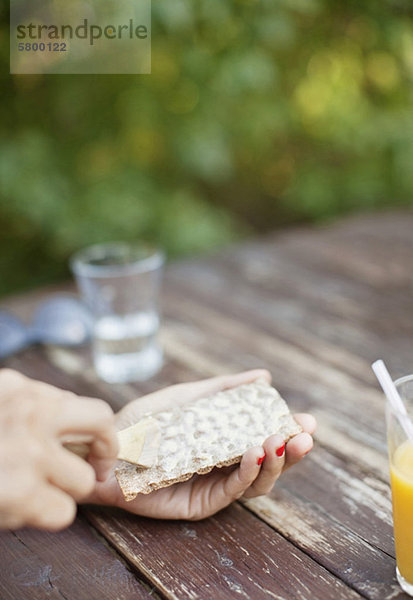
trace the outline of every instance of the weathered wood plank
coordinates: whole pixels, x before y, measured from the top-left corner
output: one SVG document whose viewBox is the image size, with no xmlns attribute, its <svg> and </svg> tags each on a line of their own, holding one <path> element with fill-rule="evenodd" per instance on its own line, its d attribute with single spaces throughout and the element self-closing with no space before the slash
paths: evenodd
<svg viewBox="0 0 413 600">
<path fill-rule="evenodd" d="M 218 299 L 230 298 L 232 305 L 243 303 L 253 320 L 258 314 L 267 319 L 268 325 L 286 323 L 288 328 L 304 334 L 309 331 L 315 336 L 319 335 L 341 348 L 346 344 L 358 355 L 365 350 L 371 353 L 371 347 L 386 347 L 391 351 L 391 345 L 397 342 L 395 349 L 405 349 L 412 332 L 409 297 L 404 288 L 412 289 L 412 274 L 410 266 L 413 258 L 412 240 L 406 236 L 403 253 L 397 253 L 397 239 L 388 238 L 386 247 L 379 235 L 370 237 L 360 248 L 358 243 L 366 239 L 363 231 L 359 240 L 351 233 L 354 222 L 347 226 L 337 226 L 330 229 L 298 232 L 263 241 L 243 245 L 221 255 L 219 260 L 206 260 L 178 265 L 170 275 L 174 278 L 179 277 L 181 286 L 189 280 L 195 292 L 199 290 L 208 291 Z M 357 277 L 350 261 L 348 266 L 347 255 L 353 255 L 357 265 L 368 270 L 379 270 L 382 280 L 379 288 L 366 277 Z M 359 327 L 368 324 L 369 334 L 377 339 L 364 339 L 358 333 Z M 405 216 L 404 231 L 413 228 L 413 219 Z M 337 250 L 337 239 L 342 229 L 348 233 Z M 372 229 L 378 224 L 383 232 L 383 218 L 373 219 Z M 394 281 L 394 274 L 402 269 L 405 277 Z M 383 255 L 374 262 L 374 258 L 380 250 Z M 387 336 L 384 345 L 381 335 Z M 391 219 L 385 225 L 392 227 Z M 399 218 L 398 227 L 404 218 Z M 383 314 L 392 318 L 383 319 Z"/>
<path fill-rule="evenodd" d="M 273 598 L 279 600 L 322 598 L 326 600 L 352 599 L 360 596 L 262 522 L 238 505 L 234 506 L 205 521 L 191 523 L 167 521 L 152 521 L 111 510 L 91 508 L 86 513 L 88 518 L 131 564 L 144 574 L 148 580 L 170 600 L 213 600 L 239 597 L 254 600 Z"/>
<path fill-rule="evenodd" d="M 286 473 L 278 483 L 273 493 L 275 499 L 277 489 L 286 490 L 292 497 L 296 497 L 298 504 L 305 502 L 315 506 L 335 521 L 343 526 L 352 534 L 356 535 L 370 545 L 380 550 L 390 556 L 394 556 L 392 528 L 390 492 L 389 486 L 370 474 L 359 470 L 353 465 L 346 464 L 343 460 L 332 456 L 321 447 L 317 447 L 304 461 L 295 467 L 293 471 Z M 276 502 L 273 509 L 276 510 Z"/>
<path fill-rule="evenodd" d="M 137 580 L 124 563 L 96 534 L 84 520 L 78 518 L 69 529 L 55 534 L 25 529 L 14 532 L 0 532 L 0 599 L 5 600 L 43 600 L 47 598 L 58 600 L 133 600 L 156 598 L 150 587 Z"/>
<path fill-rule="evenodd" d="M 386 298 L 392 298 L 396 292 L 383 289 L 380 293 L 366 286 L 366 294 L 361 295 L 359 283 L 352 281 L 346 283 L 335 273 L 335 280 L 330 273 L 324 273 L 319 278 L 311 269 L 301 265 L 299 261 L 285 265 L 282 257 L 276 255 L 277 264 L 272 264 L 272 254 L 263 250 L 257 253 L 255 266 L 248 266 L 248 259 L 241 257 L 246 249 L 240 248 L 240 255 L 233 255 L 231 262 L 223 258 L 215 263 L 205 260 L 197 265 L 179 265 L 170 274 L 169 285 L 175 284 L 183 297 L 213 305 L 225 314 L 249 321 L 255 326 L 265 328 L 271 334 L 289 339 L 300 346 L 304 344 L 312 352 L 316 351 L 320 340 L 336 348 L 329 359 L 325 353 L 322 359 L 328 362 L 341 350 L 370 362 L 378 351 L 393 356 L 397 351 L 403 356 L 403 350 L 410 346 L 413 329 L 411 321 L 407 290 L 399 293 L 390 303 Z M 261 272 L 262 281 L 250 274 L 252 270 Z M 350 284 L 358 294 L 354 298 L 349 291 Z M 347 360 L 342 360 L 342 369 L 347 370 Z M 392 357 L 396 368 L 400 358 Z M 405 369 L 408 365 L 401 363 L 400 368 Z M 349 367 L 353 367 L 353 360 L 348 361 Z M 190 285 L 194 293 L 188 292 Z M 368 372 L 363 377 L 370 377 Z"/>
<path fill-rule="evenodd" d="M 303 233 L 297 237 L 297 244 L 292 244 L 292 236 L 284 236 L 285 246 L 292 252 L 308 258 L 329 263 L 337 271 L 345 273 L 351 273 L 351 277 L 365 283 L 367 279 L 370 285 L 385 286 L 403 284 L 412 280 L 413 274 L 408 267 L 412 254 L 412 241 L 413 211 L 403 211 L 403 213 L 372 216 L 365 218 L 350 219 L 324 229 L 319 237 L 314 235 L 315 231 Z M 317 246 L 317 250 L 313 258 L 311 249 L 315 242 Z"/>
<path fill-rule="evenodd" d="M 264 496 L 243 502 L 249 509 L 321 564 L 361 594 L 372 600 L 391 600 L 405 597 L 398 585 L 395 575 L 395 560 L 390 558 L 387 554 L 368 543 L 360 536 L 344 526 L 329 513 L 325 512 L 325 508 L 291 493 L 278 484 L 270 496 Z"/>
</svg>

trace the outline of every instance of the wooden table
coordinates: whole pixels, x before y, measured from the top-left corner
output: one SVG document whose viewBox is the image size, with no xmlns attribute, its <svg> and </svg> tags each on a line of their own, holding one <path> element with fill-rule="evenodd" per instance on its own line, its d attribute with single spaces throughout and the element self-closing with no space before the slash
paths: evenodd
<svg viewBox="0 0 413 600">
<path fill-rule="evenodd" d="M 162 372 L 151 381 L 137 385 L 110 386 L 96 380 L 85 353 L 56 348 L 31 348 L 6 362 L 26 374 L 82 394 L 101 396 L 116 408 L 136 396 L 173 383 L 261 366 L 271 370 L 275 384 L 295 411 L 311 411 L 319 421 L 315 450 L 279 481 L 270 496 L 236 504 L 203 522 L 163 522 L 132 516 L 118 510 L 82 507 L 73 526 L 57 535 L 27 530 L 1 533 L 0 600 L 51 599 L 79 600 L 172 598 L 185 599 L 345 599 L 368 598 L 380 600 L 406 597 L 396 584 L 389 487 L 383 416 L 383 399 L 370 368 L 371 361 L 382 356 L 395 376 L 413 372 L 413 212 L 406 212 L 354 218 L 325 228 L 284 232 L 225 250 L 213 256 L 171 263 L 165 277 L 163 341 L 167 360 Z M 4 301 L 3 305 L 26 319 L 40 300 L 57 288 L 48 289 Z"/>
</svg>

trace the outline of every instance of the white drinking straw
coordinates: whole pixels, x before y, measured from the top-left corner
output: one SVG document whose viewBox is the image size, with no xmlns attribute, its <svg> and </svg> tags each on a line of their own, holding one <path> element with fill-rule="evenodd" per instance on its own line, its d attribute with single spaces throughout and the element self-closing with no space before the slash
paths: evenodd
<svg viewBox="0 0 413 600">
<path fill-rule="evenodd" d="M 413 424 L 408 415 L 406 408 L 394 383 L 383 361 L 382 360 L 378 360 L 372 364 L 372 368 L 388 400 L 399 419 L 400 424 L 403 428 L 408 439 L 413 442 Z"/>
</svg>

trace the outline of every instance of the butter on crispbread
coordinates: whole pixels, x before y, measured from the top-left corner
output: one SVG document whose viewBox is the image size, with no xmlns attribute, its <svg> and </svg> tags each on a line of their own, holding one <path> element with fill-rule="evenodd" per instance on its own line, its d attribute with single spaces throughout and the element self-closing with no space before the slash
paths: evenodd
<svg viewBox="0 0 413 600">
<path fill-rule="evenodd" d="M 125 429 L 118 432 L 117 436 L 119 444 L 118 459 L 126 461 L 144 468 L 154 467 L 157 464 L 160 439 L 160 428 L 158 423 L 155 419 L 148 417 Z"/>
<path fill-rule="evenodd" d="M 133 500 L 138 493 L 147 494 L 157 489 L 190 479 L 195 474 L 206 474 L 215 467 L 229 466 L 240 462 L 242 456 L 247 449 L 262 444 L 266 438 L 278 432 L 286 441 L 303 430 L 293 418 L 287 405 L 278 392 L 262 378 L 252 383 L 246 384 L 211 395 L 169 410 L 146 415 L 156 422 L 159 428 L 159 441 L 156 464 L 144 468 L 124 462 L 116 469 L 116 476 L 126 501 Z"/>
</svg>

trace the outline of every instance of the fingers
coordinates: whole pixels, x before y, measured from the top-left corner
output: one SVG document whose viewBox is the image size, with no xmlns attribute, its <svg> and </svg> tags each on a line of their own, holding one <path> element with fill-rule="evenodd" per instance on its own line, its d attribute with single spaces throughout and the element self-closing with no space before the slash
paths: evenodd
<svg viewBox="0 0 413 600">
<path fill-rule="evenodd" d="M 109 405 L 104 401 L 92 398 L 87 398 L 72 395 L 64 397 L 66 401 L 59 406 L 59 413 L 56 419 L 55 428 L 60 435 L 71 433 L 99 434 L 111 430 L 113 417 L 113 412 Z"/>
<path fill-rule="evenodd" d="M 294 418 L 297 422 L 303 428 L 303 432 L 293 437 L 288 443 L 286 447 L 286 451 L 285 462 L 283 470 L 284 471 L 300 461 L 313 447 L 313 440 L 311 435 L 315 432 L 317 424 L 316 419 L 311 414 L 303 413 L 294 414 Z"/>
<path fill-rule="evenodd" d="M 220 469 L 207 475 L 196 479 L 189 497 L 189 502 L 186 517 L 190 520 L 197 520 L 208 517 L 227 506 L 235 500 L 241 497 L 244 493 L 252 484 L 258 474 L 260 469 L 259 462 L 264 453 L 263 447 L 257 447 L 249 450 L 244 455 L 239 466 L 234 469 L 228 474 L 224 471 Z M 182 510 L 181 506 L 178 510 Z"/>
<path fill-rule="evenodd" d="M 289 468 L 298 462 L 312 449 L 313 445 L 313 440 L 311 436 L 308 432 L 304 432 L 297 435 L 289 441 L 286 447 L 286 455 L 284 469 L 285 470 Z"/>
<path fill-rule="evenodd" d="M 29 494 L 24 497 L 18 498 L 12 507 L 3 507 L 0 511 L 0 522 L 2 528 L 15 529 L 25 526 L 29 526 L 52 531 L 57 531 L 70 525 L 73 521 L 76 515 L 76 504 L 73 498 L 61 490 L 46 482 L 41 485 L 36 485 Z"/>
<path fill-rule="evenodd" d="M 265 452 L 263 447 L 255 447 L 248 450 L 243 456 L 240 465 L 224 480 L 222 488 L 223 498 L 220 499 L 223 507 L 231 502 L 241 497 L 245 492 L 253 483 L 259 474 L 262 462 L 261 462 Z"/>
<path fill-rule="evenodd" d="M 94 469 L 96 474 L 96 479 L 99 481 L 105 481 L 112 470 L 112 468 L 117 459 L 118 447 L 117 437 L 115 439 L 113 444 L 112 442 L 108 453 L 108 443 L 98 439 L 94 440 L 90 446 L 90 451 L 87 460 Z"/>
<path fill-rule="evenodd" d="M 73 521 L 76 515 L 76 503 L 69 495 L 51 485 L 46 484 L 37 488 L 33 496 L 27 499 L 26 510 L 26 514 L 23 516 L 24 524 L 41 529 L 45 529 L 51 531 L 57 531 L 70 525 Z"/>
<path fill-rule="evenodd" d="M 294 414 L 294 418 L 297 422 L 302 427 L 304 431 L 308 432 L 309 434 L 313 434 L 316 429 L 317 423 L 315 418 L 311 414 L 305 413 L 298 413 Z"/>
<path fill-rule="evenodd" d="M 60 447 L 59 443 L 55 443 L 36 450 L 36 458 L 28 469 L 24 465 L 13 469 L 12 484 L 10 492 L 0 497 L 0 528 L 15 529 L 24 526 L 31 526 L 54 531 L 68 526 L 74 519 L 76 512 L 76 502 L 85 498 L 95 488 L 95 474 L 93 468 L 86 462 Z M 39 478 L 39 468 L 41 473 Z"/>
<path fill-rule="evenodd" d="M 92 435 L 92 439 L 88 456 L 88 460 L 95 469 L 98 480 L 103 481 L 116 460 L 118 449 L 118 443 L 114 423 L 114 418 L 112 410 L 105 402 L 96 399 L 72 397 L 68 402 L 64 403 L 58 419 L 57 426 L 58 433 L 62 436 L 69 433 L 84 434 Z"/>
<path fill-rule="evenodd" d="M 317 423 L 312 415 L 302 413 L 294 416 L 298 423 L 302 426 L 305 431 L 297 435 L 293 438 L 285 445 L 282 436 L 278 435 L 269 436 L 262 446 L 266 454 L 256 478 L 248 489 L 244 492 L 244 498 L 250 498 L 269 493 L 277 480 L 283 472 L 301 460 L 313 447 L 313 440 L 310 433 L 314 432 Z M 245 456 L 251 451 L 249 450 L 244 456 Z"/>
<path fill-rule="evenodd" d="M 256 478 L 250 488 L 245 492 L 244 497 L 249 498 L 269 493 L 277 480 L 281 474 L 283 470 L 285 458 L 285 444 L 282 436 L 277 434 L 271 436 L 264 442 L 263 447 L 265 455 L 261 468 Z"/>
<path fill-rule="evenodd" d="M 80 501 L 89 495 L 95 487 L 95 473 L 91 465 L 72 453 L 57 445 L 53 454 L 53 458 L 47 462 L 47 478 L 50 483 L 73 497 L 74 500 Z"/>
</svg>

